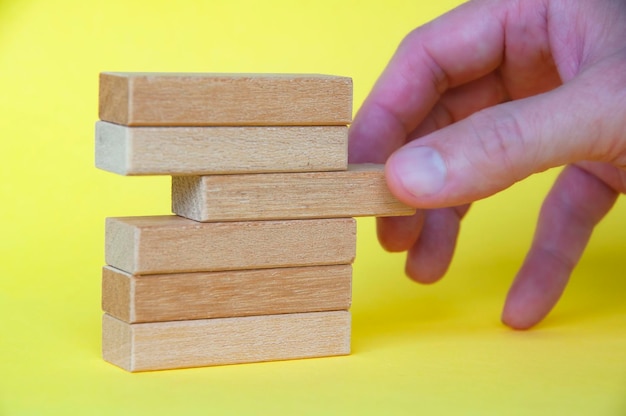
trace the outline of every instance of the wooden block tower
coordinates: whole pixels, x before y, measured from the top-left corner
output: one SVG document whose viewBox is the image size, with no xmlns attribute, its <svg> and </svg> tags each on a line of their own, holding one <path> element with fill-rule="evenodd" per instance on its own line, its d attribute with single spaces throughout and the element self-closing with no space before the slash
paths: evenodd
<svg viewBox="0 0 626 416">
<path fill-rule="evenodd" d="M 323 75 L 102 73 L 100 77 L 100 120 L 96 125 L 96 167 L 123 175 L 172 175 L 172 215 L 106 219 L 105 266 L 102 271 L 103 359 L 130 371 L 140 371 L 340 355 L 350 353 L 352 264 L 356 249 L 356 216 L 410 215 L 415 211 L 395 200 L 386 188 L 382 165 L 347 165 L 347 129 L 352 115 L 352 82 L 350 78 Z"/>
</svg>

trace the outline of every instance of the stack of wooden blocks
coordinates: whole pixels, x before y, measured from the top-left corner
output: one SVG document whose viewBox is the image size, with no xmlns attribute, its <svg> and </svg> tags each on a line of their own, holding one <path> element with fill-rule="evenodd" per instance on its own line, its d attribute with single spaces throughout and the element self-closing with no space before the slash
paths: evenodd
<svg viewBox="0 0 626 416">
<path fill-rule="evenodd" d="M 100 120 L 96 126 L 96 166 L 123 175 L 172 175 L 172 211 L 177 215 L 107 218 L 105 263 L 102 276 L 103 334 L 103 358 L 129 371 L 140 371 L 350 354 L 352 266 L 356 250 L 356 216 L 410 215 L 415 211 L 394 199 L 386 188 L 382 165 L 347 165 L 347 129 L 352 115 L 352 82 L 349 78 L 318 75 L 291 75 L 104 73 L 100 75 Z"/>
</svg>

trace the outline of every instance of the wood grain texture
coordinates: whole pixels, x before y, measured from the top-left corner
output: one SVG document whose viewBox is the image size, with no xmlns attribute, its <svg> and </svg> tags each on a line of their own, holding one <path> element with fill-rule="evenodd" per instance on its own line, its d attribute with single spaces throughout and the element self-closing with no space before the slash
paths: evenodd
<svg viewBox="0 0 626 416">
<path fill-rule="evenodd" d="M 186 272 L 309 266 L 314 265 L 347 264 L 353 261 L 356 248 L 356 224 L 353 218 L 285 221 L 262 221 L 215 223 L 201 223 L 175 216 L 135 217 L 108 218 L 106 222 L 105 239 L 105 258 L 107 264 L 132 274 L 158 274 Z"/>
<path fill-rule="evenodd" d="M 347 169 L 347 126 L 213 127 L 128 127 L 105 122 L 96 122 L 95 161 L 97 168 L 123 175 L 201 175 L 235 173 L 333 171 Z"/>
<path fill-rule="evenodd" d="M 158 275 L 133 275 L 108 266 L 103 267 L 102 280 L 102 307 L 105 312 L 128 323 L 185 320 L 321 311 L 348 310 L 351 302 L 351 285 L 352 267 L 348 265 L 333 265 L 290 268 L 168 274 Z"/>
<path fill-rule="evenodd" d="M 119 124 L 133 126 L 250 125 L 260 126 L 269 125 L 345 125 L 350 123 L 352 114 L 352 79 L 344 77 L 306 74 L 204 74 L 182 73 L 100 73 L 99 119 Z"/>
<path fill-rule="evenodd" d="M 225 221 L 286 219 L 351 217 L 368 216 L 394 216 L 411 215 L 415 213 L 415 209 L 400 202 L 388 190 L 384 175 L 384 165 L 350 165 L 348 171 L 239 175 L 200 176 L 172 177 L 172 211 L 178 215 L 202 222 Z"/>
<path fill-rule="evenodd" d="M 102 323 L 103 338 L 102 347 L 103 359 L 130 372 L 280 360 L 342 355 L 349 355 L 351 322 L 350 311 L 333 311 L 214 319 L 151 323 L 129 324 L 105 314 Z"/>
</svg>

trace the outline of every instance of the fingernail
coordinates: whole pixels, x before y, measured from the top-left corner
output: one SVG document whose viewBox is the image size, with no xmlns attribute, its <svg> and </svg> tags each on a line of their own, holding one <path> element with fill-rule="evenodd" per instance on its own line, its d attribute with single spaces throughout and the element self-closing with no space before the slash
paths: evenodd
<svg viewBox="0 0 626 416">
<path fill-rule="evenodd" d="M 432 148 L 424 146 L 418 146 L 416 147 L 408 147 L 398 151 L 392 156 L 391 167 L 395 173 L 397 179 L 406 191 L 417 197 L 429 196 L 437 193 L 444 187 L 447 170 L 443 159 L 439 153 Z"/>
</svg>

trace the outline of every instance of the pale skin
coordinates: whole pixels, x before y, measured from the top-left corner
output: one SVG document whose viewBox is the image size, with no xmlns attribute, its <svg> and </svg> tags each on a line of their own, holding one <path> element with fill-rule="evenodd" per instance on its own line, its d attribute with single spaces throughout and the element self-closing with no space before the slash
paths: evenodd
<svg viewBox="0 0 626 416">
<path fill-rule="evenodd" d="M 377 228 L 380 244 L 389 251 L 407 251 L 406 272 L 413 280 L 432 284 L 444 275 L 452 259 L 461 220 L 472 202 L 490 196 L 531 175 L 553 167 L 565 166 L 543 203 L 533 242 L 508 294 L 502 315 L 503 322 L 514 329 L 527 329 L 541 321 L 557 303 L 598 222 L 609 212 L 619 195 L 626 193 L 626 0 L 473 0 L 407 35 L 361 107 L 350 129 L 350 162 L 386 162 L 387 185 L 398 199 L 419 209 L 415 216 L 379 219 Z"/>
</svg>

